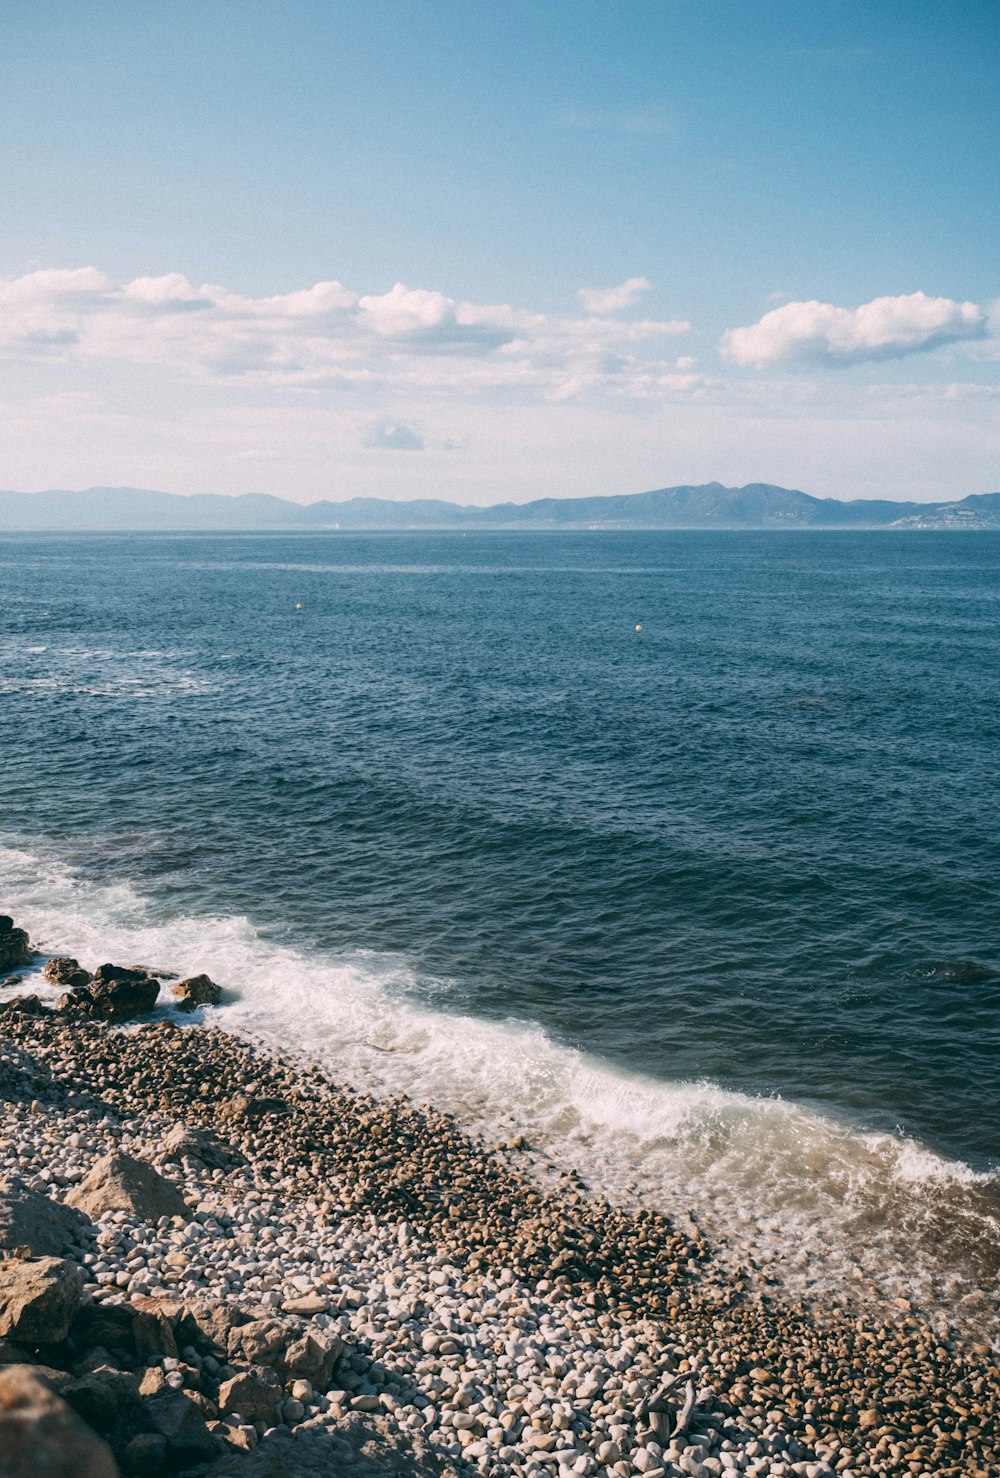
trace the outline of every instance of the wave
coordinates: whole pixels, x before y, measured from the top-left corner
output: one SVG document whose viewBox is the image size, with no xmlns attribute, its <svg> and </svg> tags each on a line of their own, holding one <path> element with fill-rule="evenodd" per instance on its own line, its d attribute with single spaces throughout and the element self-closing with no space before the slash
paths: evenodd
<svg viewBox="0 0 1000 1478">
<path fill-rule="evenodd" d="M 243 917 L 179 915 L 126 884 L 102 882 L 76 870 L 56 847 L 0 845 L 0 901 L 44 951 L 73 953 L 90 968 L 106 959 L 192 973 L 205 970 L 230 993 L 218 1023 L 269 1045 L 318 1061 L 342 1081 L 378 1093 L 401 1093 L 455 1112 L 470 1127 L 496 1140 L 524 1134 L 535 1150 L 539 1175 L 575 1167 L 594 1192 L 696 1220 L 730 1264 L 752 1264 L 796 1296 L 904 1298 L 985 1331 L 997 1313 L 994 1292 L 1000 1264 L 1000 1179 L 940 1155 L 911 1138 L 871 1132 L 801 1103 L 737 1094 L 709 1082 L 673 1082 L 631 1074 L 555 1041 L 533 1023 L 493 1022 L 434 1008 L 433 999 L 447 993 L 402 956 L 350 950 L 321 953 L 270 939 Z M 41 978 L 27 977 L 22 989 L 38 989 Z"/>
</svg>

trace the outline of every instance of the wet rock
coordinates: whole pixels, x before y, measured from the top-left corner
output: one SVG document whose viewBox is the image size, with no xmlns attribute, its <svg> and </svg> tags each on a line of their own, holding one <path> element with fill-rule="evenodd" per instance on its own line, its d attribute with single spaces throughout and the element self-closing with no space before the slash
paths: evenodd
<svg viewBox="0 0 1000 1478">
<path fill-rule="evenodd" d="M 222 989 L 205 974 L 199 974 L 179 981 L 172 986 L 171 991 L 176 1008 L 181 1011 L 190 1012 L 202 1006 L 219 1004 L 222 997 Z"/>
<path fill-rule="evenodd" d="M 102 965 L 95 971 L 92 983 L 73 991 L 72 999 L 78 1008 L 98 1019 L 113 1022 L 126 1021 L 147 1013 L 155 1006 L 160 987 L 158 981 L 143 973 L 118 966 Z"/>
<path fill-rule="evenodd" d="M 41 1016 L 45 1014 L 45 1008 L 40 998 L 35 993 L 23 996 L 17 996 L 10 1000 L 4 1002 L 0 1009 L 0 1013 L 7 1015 Z"/>
<path fill-rule="evenodd" d="M 73 988 L 77 988 L 89 985 L 93 978 L 90 972 L 80 966 L 75 958 L 68 956 L 54 956 L 45 963 L 42 973 L 45 978 L 55 984 Z"/>
<path fill-rule="evenodd" d="M 0 1248 L 9 1251 L 22 1246 L 35 1256 L 61 1256 L 69 1249 L 87 1224 L 86 1218 L 73 1208 L 54 1201 L 50 1197 L 31 1189 L 17 1178 L 0 1181 Z"/>
<path fill-rule="evenodd" d="M 32 956 L 26 931 L 14 926 L 13 919 L 9 916 L 0 914 L 0 971 L 12 970 L 31 963 Z"/>
<path fill-rule="evenodd" d="M 65 1339 L 80 1305 L 83 1282 L 82 1273 L 72 1264 L 53 1256 L 34 1259 L 11 1259 L 0 1263 L 0 1338 L 8 1338 L 32 1346 L 57 1344 Z"/>
<path fill-rule="evenodd" d="M 124 1211 L 150 1222 L 156 1221 L 161 1216 L 189 1216 L 187 1205 L 175 1184 L 159 1174 L 150 1164 L 122 1152 L 112 1152 L 98 1160 L 89 1174 L 67 1197 L 68 1203 L 82 1211 L 93 1221 L 112 1211 Z"/>
<path fill-rule="evenodd" d="M 117 1478 L 118 1470 L 110 1449 L 51 1388 L 32 1366 L 7 1366 L 0 1371 L 0 1468 L 4 1478 Z"/>
<path fill-rule="evenodd" d="M 282 1396 L 282 1387 L 274 1371 L 264 1366 L 255 1365 L 220 1384 L 218 1400 L 219 1409 L 227 1413 L 238 1414 L 250 1422 L 263 1421 L 269 1424 L 273 1423 L 277 1415 L 278 1404 Z"/>
</svg>

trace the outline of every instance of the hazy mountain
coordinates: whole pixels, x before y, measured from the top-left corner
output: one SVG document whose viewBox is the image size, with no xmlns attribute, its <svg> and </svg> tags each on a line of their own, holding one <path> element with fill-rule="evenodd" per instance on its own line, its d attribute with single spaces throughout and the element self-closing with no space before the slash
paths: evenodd
<svg viewBox="0 0 1000 1478">
<path fill-rule="evenodd" d="M 876 500 L 819 499 L 803 492 L 760 483 L 737 488 L 711 483 L 616 496 L 538 500 L 525 504 L 503 503 L 484 508 L 429 499 L 400 502 L 375 498 L 355 498 L 340 502 L 325 500 L 305 505 L 259 493 L 232 497 L 209 494 L 183 496 L 141 489 L 96 487 L 79 491 L 49 491 L 29 494 L 0 491 L 0 529 L 48 531 L 242 531 L 330 529 L 501 528 L 521 529 L 614 528 L 1000 528 L 1000 493 L 969 496 L 961 500 L 930 504 Z"/>
</svg>

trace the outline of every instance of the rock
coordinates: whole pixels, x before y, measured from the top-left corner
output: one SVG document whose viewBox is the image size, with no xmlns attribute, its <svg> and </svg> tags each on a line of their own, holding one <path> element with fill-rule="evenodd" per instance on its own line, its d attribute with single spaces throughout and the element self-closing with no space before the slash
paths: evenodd
<svg viewBox="0 0 1000 1478">
<path fill-rule="evenodd" d="M 67 1197 L 68 1204 L 78 1208 L 94 1221 L 111 1211 L 124 1211 L 153 1223 L 162 1216 L 189 1216 L 190 1212 L 180 1192 L 174 1183 L 161 1176 L 151 1165 L 122 1152 L 111 1152 L 97 1161 L 88 1175 Z"/>
<path fill-rule="evenodd" d="M 246 1313 L 237 1307 L 219 1303 L 198 1301 L 187 1305 L 184 1312 L 175 1329 L 175 1338 L 180 1345 L 192 1344 L 219 1355 L 226 1355 L 232 1330 L 255 1321 Z"/>
<path fill-rule="evenodd" d="M 39 997 L 34 994 L 22 996 L 17 996 L 0 1006 L 0 1010 L 3 1014 L 37 1016 L 45 1015 L 45 1008 Z"/>
<path fill-rule="evenodd" d="M 23 977 L 19 975 L 10 975 L 0 981 L 0 988 L 13 987 L 22 983 Z"/>
<path fill-rule="evenodd" d="M 87 1225 L 86 1218 L 73 1208 L 54 1201 L 47 1196 L 31 1189 L 17 1178 L 0 1183 L 0 1248 L 9 1251 L 19 1247 L 26 1247 L 32 1255 L 59 1257 L 70 1248 L 77 1236 Z"/>
<path fill-rule="evenodd" d="M 132 1356 L 135 1352 L 133 1333 L 134 1310 L 127 1305 L 105 1304 L 92 1304 L 83 1306 L 74 1320 L 70 1333 L 77 1349 L 90 1349 L 98 1347 Z"/>
<path fill-rule="evenodd" d="M 173 1331 L 167 1318 L 154 1312 L 140 1312 L 134 1316 L 132 1324 L 133 1338 L 137 1357 L 146 1364 L 166 1357 L 176 1358 L 178 1351 Z"/>
<path fill-rule="evenodd" d="M 129 1441 L 120 1455 L 123 1469 L 127 1474 L 142 1475 L 160 1470 L 166 1461 L 167 1453 L 167 1441 L 162 1435 L 155 1433 L 140 1433 Z"/>
<path fill-rule="evenodd" d="M 178 1466 L 197 1463 L 214 1457 L 216 1453 L 215 1442 L 206 1425 L 204 1417 L 196 1405 L 182 1392 L 165 1392 L 143 1402 L 141 1409 L 142 1417 L 148 1430 L 165 1439 L 170 1460 Z"/>
<path fill-rule="evenodd" d="M 242 1160 L 241 1156 L 227 1146 L 222 1145 L 206 1132 L 192 1129 L 179 1122 L 164 1137 L 160 1146 L 164 1158 L 170 1160 L 189 1160 L 210 1168 L 225 1168 L 235 1159 Z"/>
<path fill-rule="evenodd" d="M 125 1021 L 147 1013 L 154 1008 L 159 992 L 159 982 L 143 973 L 116 966 L 102 965 L 97 970 L 91 983 L 74 991 L 71 999 L 75 1005 L 97 1019 L 112 1021 Z"/>
<path fill-rule="evenodd" d="M 205 1005 L 217 1005 L 222 999 L 222 989 L 205 974 L 199 974 L 179 981 L 171 987 L 171 992 L 176 1008 L 187 1013 Z"/>
<path fill-rule="evenodd" d="M 248 1421 L 253 1422 L 260 1420 L 270 1425 L 275 1421 L 279 1402 L 282 1396 L 282 1387 L 274 1371 L 264 1366 L 255 1365 L 220 1384 L 218 1402 L 220 1411 L 238 1414 Z"/>
<path fill-rule="evenodd" d="M 43 968 L 43 976 L 52 983 L 73 988 L 78 988 L 90 984 L 93 978 L 89 971 L 83 969 L 75 958 L 67 956 L 54 956 L 47 961 Z"/>
<path fill-rule="evenodd" d="M 285 1350 L 297 1340 L 301 1333 L 301 1326 L 285 1319 L 258 1319 L 229 1330 L 226 1348 L 230 1361 L 237 1361 L 253 1364 L 277 1366 L 283 1357 Z"/>
<path fill-rule="evenodd" d="M 290 1107 L 284 1100 L 274 1097 L 247 1096 L 242 1094 L 236 1094 L 219 1106 L 218 1115 L 223 1120 L 230 1119 L 256 1121 L 271 1115 L 283 1115 L 290 1112 Z"/>
<path fill-rule="evenodd" d="M 117 1478 L 118 1470 L 110 1450 L 30 1366 L 7 1366 L 0 1371 L 0 1470 L 5 1478 L 77 1478 Z"/>
<path fill-rule="evenodd" d="M 301 1316 L 310 1317 L 330 1311 L 330 1299 L 321 1295 L 310 1294 L 285 1300 L 281 1305 L 283 1312 Z"/>
<path fill-rule="evenodd" d="M 11 1259 L 0 1263 L 0 1338 L 10 1338 L 32 1346 L 55 1344 L 65 1339 L 81 1303 L 83 1277 L 79 1268 L 54 1256 L 35 1259 Z"/>
<path fill-rule="evenodd" d="M 65 1399 L 88 1424 L 104 1434 L 110 1434 L 119 1412 L 139 1401 L 139 1384 L 134 1375 L 103 1363 L 95 1369 L 82 1375 L 65 1387 L 62 1393 Z"/>
<path fill-rule="evenodd" d="M 0 915 L 0 970 L 5 971 L 14 969 L 31 963 L 32 953 L 29 947 L 27 932 L 22 929 L 15 928 L 11 916 Z"/>
<path fill-rule="evenodd" d="M 344 1342 L 340 1337 L 316 1333 L 306 1333 L 302 1338 L 291 1343 L 284 1352 L 283 1367 L 287 1374 L 303 1378 L 320 1390 L 325 1390 L 330 1384 L 335 1366 L 344 1348 Z"/>
</svg>

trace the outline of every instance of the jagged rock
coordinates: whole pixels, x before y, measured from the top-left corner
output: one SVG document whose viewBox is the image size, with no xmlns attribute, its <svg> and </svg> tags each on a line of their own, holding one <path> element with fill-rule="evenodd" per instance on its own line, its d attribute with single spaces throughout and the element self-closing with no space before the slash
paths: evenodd
<svg viewBox="0 0 1000 1478">
<path fill-rule="evenodd" d="M 146 1363 L 164 1358 L 175 1358 L 178 1352 L 174 1334 L 168 1319 L 161 1315 L 153 1312 L 138 1312 L 133 1319 L 133 1336 L 137 1357 Z"/>
<path fill-rule="evenodd" d="M 64 1388 L 63 1397 L 89 1425 L 106 1435 L 110 1434 L 121 1411 L 136 1404 L 139 1399 L 139 1383 L 134 1375 L 103 1363 L 92 1370 L 80 1376 Z"/>
<path fill-rule="evenodd" d="M 171 1391 L 144 1401 L 140 1409 L 143 1422 L 149 1431 L 165 1439 L 170 1460 L 179 1466 L 202 1462 L 215 1456 L 217 1449 L 213 1438 L 198 1407 L 184 1393 Z"/>
<path fill-rule="evenodd" d="M 77 1211 L 31 1189 L 17 1178 L 0 1182 L 0 1248 L 8 1251 L 23 1246 L 36 1256 L 61 1256 L 70 1248 L 79 1232 L 88 1225 L 86 1219 Z"/>
<path fill-rule="evenodd" d="M 157 980 L 140 972 L 117 966 L 103 965 L 96 970 L 91 983 L 74 990 L 70 1002 L 94 1018 L 115 1022 L 129 1020 L 149 1012 L 155 1006 L 160 987 Z"/>
<path fill-rule="evenodd" d="M 456 1467 L 436 1454 L 420 1434 L 404 1435 L 382 1419 L 353 1417 L 335 1428 L 313 1433 L 300 1428 L 292 1441 L 279 1432 L 264 1438 L 252 1453 L 231 1453 L 208 1468 L 206 1478 L 399 1478 L 456 1478 Z"/>
<path fill-rule="evenodd" d="M 323 1392 L 330 1384 L 334 1368 L 344 1348 L 344 1342 L 338 1335 L 331 1336 L 317 1332 L 305 1333 L 301 1338 L 288 1345 L 284 1352 L 282 1366 L 287 1375 L 309 1380 L 315 1388 Z"/>
<path fill-rule="evenodd" d="M 80 1305 L 83 1280 L 81 1271 L 71 1263 L 51 1256 L 34 1259 L 11 1259 L 0 1263 L 0 1338 L 10 1338 L 31 1346 L 55 1344 L 65 1339 Z"/>
<path fill-rule="evenodd" d="M 85 1305 L 74 1320 L 70 1333 L 76 1348 L 89 1350 L 98 1347 L 131 1355 L 135 1353 L 133 1330 L 134 1310 L 127 1305 L 102 1303 Z"/>
<path fill-rule="evenodd" d="M 26 931 L 14 927 L 13 919 L 9 916 L 0 914 L 0 971 L 12 970 L 31 963 L 32 956 Z"/>
<path fill-rule="evenodd" d="M 282 1395 L 281 1383 L 273 1370 L 261 1365 L 253 1365 L 249 1370 L 240 1372 L 219 1385 L 218 1404 L 220 1411 L 239 1414 L 248 1422 L 263 1421 L 270 1425 L 276 1420 L 277 1407 Z"/>
<path fill-rule="evenodd" d="M 222 989 L 205 974 L 199 974 L 179 981 L 171 987 L 171 991 L 176 1008 L 181 1011 L 189 1012 L 205 1005 L 217 1005 L 222 999 Z"/>
<path fill-rule="evenodd" d="M 0 1469 L 4 1478 L 75 1478 L 117 1478 L 118 1470 L 110 1449 L 49 1386 L 33 1366 L 19 1365 L 0 1369 Z"/>
<path fill-rule="evenodd" d="M 32 1016 L 40 1016 L 45 1014 L 45 1008 L 39 997 L 34 994 L 23 996 L 17 996 L 0 1006 L 0 1014 L 18 1014 Z"/>
<path fill-rule="evenodd" d="M 242 1159 L 231 1148 L 220 1144 L 204 1131 L 191 1129 L 179 1122 L 163 1138 L 159 1147 L 165 1160 L 189 1160 L 209 1168 L 224 1168 L 234 1159 Z"/>
<path fill-rule="evenodd" d="M 80 966 L 75 958 L 67 956 L 54 956 L 47 961 L 43 968 L 43 976 L 52 983 L 73 988 L 89 985 L 93 978 L 90 972 Z"/>
<path fill-rule="evenodd" d="M 226 1348 L 230 1361 L 237 1361 L 253 1364 L 277 1366 L 287 1348 L 300 1338 L 302 1330 L 300 1324 L 285 1320 L 262 1317 L 229 1330 Z"/>
<path fill-rule="evenodd" d="M 88 1175 L 67 1197 L 67 1201 L 95 1221 L 110 1211 L 125 1211 L 152 1223 L 163 1216 L 182 1216 L 187 1219 L 190 1213 L 177 1186 L 163 1177 L 148 1163 L 121 1152 L 111 1152 L 97 1161 Z"/>
<path fill-rule="evenodd" d="M 181 1347 L 189 1344 L 224 1358 L 227 1354 L 231 1330 L 254 1322 L 249 1314 L 235 1306 L 216 1302 L 196 1301 L 187 1306 L 175 1329 L 175 1338 Z"/>
</svg>

